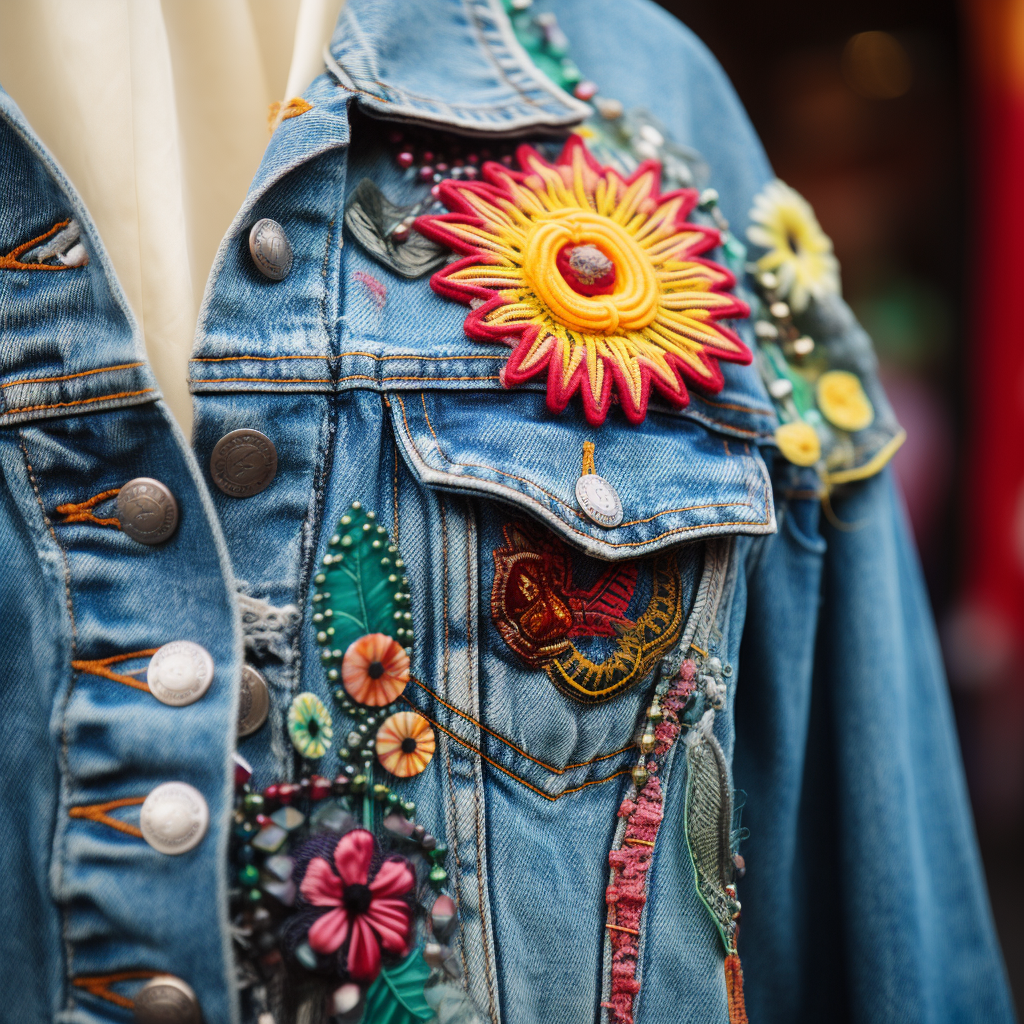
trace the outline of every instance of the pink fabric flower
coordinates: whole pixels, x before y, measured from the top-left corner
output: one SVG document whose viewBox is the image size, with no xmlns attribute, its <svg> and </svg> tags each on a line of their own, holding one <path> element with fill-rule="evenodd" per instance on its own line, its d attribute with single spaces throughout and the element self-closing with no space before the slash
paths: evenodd
<svg viewBox="0 0 1024 1024">
<path fill-rule="evenodd" d="M 409 865 L 402 860 L 385 860 L 371 882 L 369 875 L 375 840 L 368 830 L 358 829 L 345 834 L 334 849 L 334 868 L 321 856 L 310 861 L 300 887 L 301 895 L 313 906 L 334 908 L 317 919 L 309 929 L 308 940 L 311 950 L 321 954 L 333 954 L 348 940 L 347 970 L 353 980 L 369 982 L 379 975 L 381 964 L 381 949 L 404 956 L 408 953 L 411 928 L 411 910 L 402 898 L 414 888 L 415 877 Z"/>
</svg>

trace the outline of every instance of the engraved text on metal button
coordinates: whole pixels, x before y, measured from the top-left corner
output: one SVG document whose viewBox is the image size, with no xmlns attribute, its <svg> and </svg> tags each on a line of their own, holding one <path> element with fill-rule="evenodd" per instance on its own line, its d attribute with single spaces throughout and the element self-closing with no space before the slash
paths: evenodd
<svg viewBox="0 0 1024 1024">
<path fill-rule="evenodd" d="M 151 658 L 147 671 L 147 682 L 153 695 L 163 703 L 174 706 L 184 706 L 199 700 L 208 690 L 214 676 L 214 662 L 207 650 L 198 644 L 190 641 L 174 641 L 159 648 Z"/>
<path fill-rule="evenodd" d="M 579 476 L 575 488 L 576 496 L 581 508 L 590 519 L 599 525 L 608 528 L 618 526 L 624 517 L 621 502 L 616 489 L 605 478 L 593 473 L 589 473 Z"/>
<path fill-rule="evenodd" d="M 279 223 L 271 219 L 264 218 L 254 223 L 249 236 L 249 247 L 252 258 L 256 266 L 263 275 L 274 281 L 283 280 L 291 270 L 293 258 L 291 245 L 283 228 Z"/>
<path fill-rule="evenodd" d="M 252 429 L 237 429 L 221 437 L 215 446 L 210 461 L 210 471 L 215 484 L 224 493 L 233 497 L 248 497 L 264 490 L 273 481 L 277 468 L 277 453 L 273 442 L 262 432 Z"/>
<path fill-rule="evenodd" d="M 130 480 L 120 488 L 116 502 L 117 516 L 123 532 L 136 541 L 150 545 L 158 544 L 169 538 L 177 527 L 179 513 L 175 497 L 165 485 L 156 479 L 141 477 Z"/>
<path fill-rule="evenodd" d="M 190 851 L 202 841 L 209 823 L 209 810 L 203 795 L 192 786 L 181 782 L 168 782 L 160 785 L 150 792 L 142 805 L 140 817 L 140 828 L 147 843 L 159 852 L 170 855 L 178 855 Z"/>
<path fill-rule="evenodd" d="M 179 978 L 171 975 L 159 975 L 149 980 L 134 997 L 134 1013 L 136 1024 L 201 1024 L 201 1015 L 198 1000 L 192 988 Z"/>
<path fill-rule="evenodd" d="M 239 738 L 247 737 L 261 728 L 268 716 L 270 700 L 268 686 L 262 674 L 250 666 L 245 664 L 242 673 L 239 700 L 237 733 Z"/>
</svg>

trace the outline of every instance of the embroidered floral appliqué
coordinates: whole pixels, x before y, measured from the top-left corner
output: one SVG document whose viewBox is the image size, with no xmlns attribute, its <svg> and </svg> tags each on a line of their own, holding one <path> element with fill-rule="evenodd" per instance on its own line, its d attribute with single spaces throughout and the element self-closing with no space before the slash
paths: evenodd
<svg viewBox="0 0 1024 1024">
<path fill-rule="evenodd" d="M 628 179 L 594 161 L 580 138 L 573 136 L 553 166 L 528 145 L 518 148 L 519 172 L 491 162 L 482 167 L 482 181 L 448 180 L 437 187 L 450 214 L 419 217 L 417 230 L 465 256 L 432 276 L 431 285 L 440 295 L 475 306 L 465 321 L 466 334 L 477 341 L 506 343 L 514 347 L 502 375 L 507 387 L 547 374 L 547 406 L 560 413 L 578 390 L 589 423 L 602 424 L 614 397 L 630 422 L 643 421 L 652 385 L 673 406 L 688 403 L 687 382 L 716 394 L 724 384 L 718 360 L 749 363 L 752 355 L 735 334 L 719 322 L 723 318 L 748 316 L 748 307 L 727 292 L 736 282 L 728 270 L 701 256 L 721 243 L 717 230 L 686 221 L 699 196 L 688 188 L 660 195 L 660 164 L 647 160 Z"/>
<path fill-rule="evenodd" d="M 661 555 L 647 561 L 616 563 L 607 568 L 593 584 L 585 588 L 574 583 L 571 553 L 561 542 L 538 527 L 514 522 L 503 527 L 506 545 L 494 550 L 495 572 L 491 602 L 492 619 L 505 642 L 532 667 L 543 668 L 556 686 L 569 697 L 587 703 L 599 703 L 615 697 L 645 677 L 659 659 L 678 641 L 684 621 L 678 564 L 672 555 Z M 651 594 L 634 621 L 627 614 L 631 606 L 643 602 L 637 588 L 642 577 Z M 594 657 L 594 647 L 604 650 L 605 658 Z M 605 637 L 604 643 L 591 643 Z"/>
</svg>

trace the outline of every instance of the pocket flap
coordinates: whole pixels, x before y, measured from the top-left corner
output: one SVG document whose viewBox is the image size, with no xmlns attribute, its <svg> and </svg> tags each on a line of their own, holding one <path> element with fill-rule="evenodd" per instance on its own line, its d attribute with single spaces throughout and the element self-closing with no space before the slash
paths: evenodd
<svg viewBox="0 0 1024 1024">
<path fill-rule="evenodd" d="M 775 532 L 775 522 L 768 471 L 755 445 L 711 431 L 687 417 L 652 410 L 638 427 L 609 420 L 600 428 L 589 427 L 581 412 L 573 407 L 558 415 L 548 412 L 543 394 L 521 391 L 500 395 L 476 391 L 427 390 L 390 393 L 389 399 L 396 438 L 410 469 L 425 486 L 456 492 L 482 494 L 513 505 L 539 519 L 580 550 L 607 560 L 631 559 L 701 537 L 735 533 L 761 534 Z M 595 523 L 581 510 L 574 492 L 585 462 L 584 444 L 593 444 L 594 470 L 617 491 L 622 507 L 622 523 L 610 529 Z"/>
</svg>

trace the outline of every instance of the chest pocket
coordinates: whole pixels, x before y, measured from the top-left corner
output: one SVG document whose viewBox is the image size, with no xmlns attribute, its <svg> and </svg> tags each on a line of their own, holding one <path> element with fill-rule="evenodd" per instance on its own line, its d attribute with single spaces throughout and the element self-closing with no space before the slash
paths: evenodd
<svg viewBox="0 0 1024 1024">
<path fill-rule="evenodd" d="M 443 518 L 442 559 L 431 559 L 433 577 L 444 573 L 442 601 L 433 601 L 427 635 L 450 644 L 452 635 L 463 637 L 469 657 L 459 662 L 462 651 L 427 657 L 417 704 L 447 730 L 471 744 L 506 773 L 551 797 L 629 769 L 635 761 L 634 732 L 649 701 L 652 678 L 661 660 L 679 647 L 705 562 L 702 538 L 721 534 L 772 532 L 774 521 L 767 470 L 751 441 L 706 427 L 690 417 L 654 410 L 637 427 L 611 416 L 601 428 L 590 428 L 580 412 L 548 413 L 543 392 L 428 391 L 392 393 L 389 397 L 395 439 L 413 486 L 424 497 L 423 514 Z M 600 474 L 621 502 L 622 522 L 608 528 L 583 512 L 575 494 L 580 476 Z M 461 605 L 471 609 L 461 629 Z"/>
</svg>

